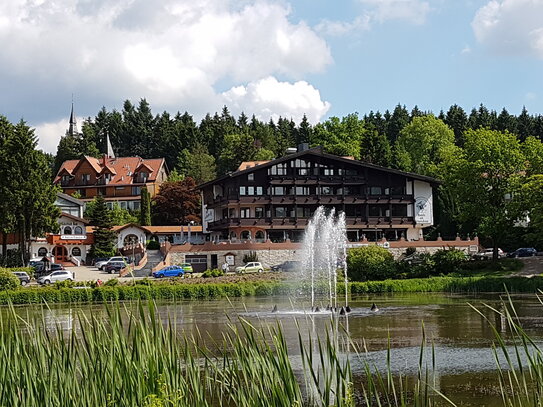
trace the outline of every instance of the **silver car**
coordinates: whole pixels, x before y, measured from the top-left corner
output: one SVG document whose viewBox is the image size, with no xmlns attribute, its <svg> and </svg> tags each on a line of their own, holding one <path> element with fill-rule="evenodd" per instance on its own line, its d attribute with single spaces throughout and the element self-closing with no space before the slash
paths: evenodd
<svg viewBox="0 0 543 407">
<path fill-rule="evenodd" d="M 64 270 L 60 270 L 58 271 L 54 271 L 49 274 L 39 277 L 37 281 L 40 285 L 45 285 L 53 283 L 59 281 L 67 281 L 65 280 L 73 281 L 73 274 L 69 271 Z"/>
</svg>

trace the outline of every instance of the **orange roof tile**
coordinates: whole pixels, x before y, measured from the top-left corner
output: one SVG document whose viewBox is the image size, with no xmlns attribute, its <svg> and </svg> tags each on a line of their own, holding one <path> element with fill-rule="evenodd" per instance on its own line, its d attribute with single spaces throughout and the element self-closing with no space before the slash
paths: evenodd
<svg viewBox="0 0 543 407">
<path fill-rule="evenodd" d="M 99 159 L 86 156 L 79 160 L 68 160 L 63 163 L 53 182 L 56 183 L 60 180 L 60 174 L 66 171 L 73 175 L 75 170 L 86 160 L 91 166 L 97 174 L 101 174 L 105 168 L 111 172 L 113 176 L 109 184 L 114 184 L 121 185 L 134 183 L 133 176 L 136 169 L 142 165 L 153 170 L 149 175 L 148 180 L 150 182 L 155 181 L 160 168 L 165 162 L 164 158 L 152 159 L 143 159 L 139 157 L 124 157 Z"/>
<path fill-rule="evenodd" d="M 269 160 L 262 160 L 258 161 L 250 161 L 242 162 L 238 168 L 237 171 L 242 171 L 248 168 L 254 167 L 259 165 L 264 164 L 269 162 Z"/>
</svg>

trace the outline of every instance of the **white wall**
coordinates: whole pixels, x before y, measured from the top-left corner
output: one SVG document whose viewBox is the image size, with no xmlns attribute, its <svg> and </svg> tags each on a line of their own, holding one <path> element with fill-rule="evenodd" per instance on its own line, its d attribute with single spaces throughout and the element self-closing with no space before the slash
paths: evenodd
<svg viewBox="0 0 543 407">
<path fill-rule="evenodd" d="M 130 226 L 126 228 L 121 230 L 118 234 L 117 243 L 117 248 L 120 249 L 124 247 L 124 241 L 125 237 L 132 234 L 137 236 L 139 240 L 138 243 L 140 243 L 145 244 L 146 240 L 146 235 L 144 231 L 139 228 L 132 226 Z"/>
</svg>

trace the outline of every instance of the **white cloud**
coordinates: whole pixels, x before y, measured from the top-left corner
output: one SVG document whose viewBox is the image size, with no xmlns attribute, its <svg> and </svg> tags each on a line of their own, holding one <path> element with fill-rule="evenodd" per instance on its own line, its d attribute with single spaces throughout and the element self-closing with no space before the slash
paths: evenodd
<svg viewBox="0 0 543 407">
<path fill-rule="evenodd" d="M 500 54 L 530 55 L 543 58 L 543 0 L 492 0 L 478 10 L 471 25 L 477 40 L 493 52 Z"/>
<path fill-rule="evenodd" d="M 326 35 L 335 36 L 340 36 L 348 34 L 355 32 L 368 31 L 371 27 L 371 23 L 370 25 L 371 17 L 366 14 L 357 17 L 351 22 L 338 21 L 328 20 L 323 20 L 314 28 L 318 31 Z"/>
<path fill-rule="evenodd" d="M 279 116 L 299 122 L 305 113 L 310 123 L 317 123 L 326 113 L 330 107 L 329 103 L 321 100 L 320 92 L 307 82 L 303 81 L 298 81 L 294 83 L 280 82 L 273 77 L 267 77 L 244 86 L 236 86 L 222 94 L 224 102 L 234 113 L 238 114 L 242 111 L 254 113 L 259 118 L 266 121 L 270 118 L 277 120 Z"/>
<path fill-rule="evenodd" d="M 62 103 L 67 112 L 69 95 L 75 93 L 77 101 L 76 108 L 83 116 L 94 115 L 102 105 L 119 104 L 125 99 L 147 98 L 155 110 L 188 110 L 197 117 L 221 107 L 223 96 L 215 89 L 225 83 L 246 85 L 270 76 L 279 76 L 293 82 L 293 88 L 308 73 L 322 72 L 332 61 L 330 50 L 324 39 L 304 22 L 291 22 L 289 7 L 274 0 L 246 0 L 242 2 L 231 0 L 165 0 L 150 2 L 146 0 L 60 0 L 54 1 L 26 0 L 3 0 L 0 5 L 0 88 L 9 83 L 9 89 L 19 89 L 24 96 L 15 99 L 9 92 L 0 92 L 0 106 L 7 106 L 15 117 L 25 116 L 30 123 L 58 122 L 58 107 L 56 117 L 45 117 L 47 106 L 36 106 L 34 94 L 46 95 L 49 105 Z"/>
<path fill-rule="evenodd" d="M 470 54 L 472 51 L 471 47 L 469 45 L 465 45 L 465 47 L 461 50 L 461 54 L 464 55 Z"/>
<path fill-rule="evenodd" d="M 65 134 L 69 124 L 69 119 L 63 119 L 56 122 L 44 123 L 35 126 L 35 133 L 38 137 L 38 147 L 46 152 L 52 153 L 56 153 L 56 147 L 61 137 Z"/>
<path fill-rule="evenodd" d="M 370 7 L 372 17 L 381 23 L 388 20 L 403 20 L 419 26 L 424 23 L 430 10 L 429 2 L 417 0 L 357 0 L 361 3 L 366 6 Z"/>
<path fill-rule="evenodd" d="M 427 15 L 431 9 L 428 2 L 419 0 L 358 0 L 364 7 L 363 13 L 349 22 L 345 21 L 329 20 L 325 19 L 315 26 L 315 29 L 325 35 L 334 36 L 340 36 L 370 30 L 375 23 L 383 23 L 390 20 L 401 20 L 416 25 L 421 25 L 425 23 Z"/>
</svg>

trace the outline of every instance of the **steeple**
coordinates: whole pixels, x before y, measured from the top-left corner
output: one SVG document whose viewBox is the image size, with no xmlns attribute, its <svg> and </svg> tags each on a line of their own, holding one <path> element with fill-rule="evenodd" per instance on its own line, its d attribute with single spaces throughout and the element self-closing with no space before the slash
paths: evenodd
<svg viewBox="0 0 543 407">
<path fill-rule="evenodd" d="M 69 127 L 67 133 L 67 135 L 75 136 L 78 135 L 77 126 L 74 112 L 74 108 L 73 99 L 72 101 L 71 110 L 69 123 Z"/>
<path fill-rule="evenodd" d="M 107 153 L 107 157 L 111 158 L 115 158 L 115 156 L 108 132 L 107 134 L 106 132 Z"/>
</svg>

